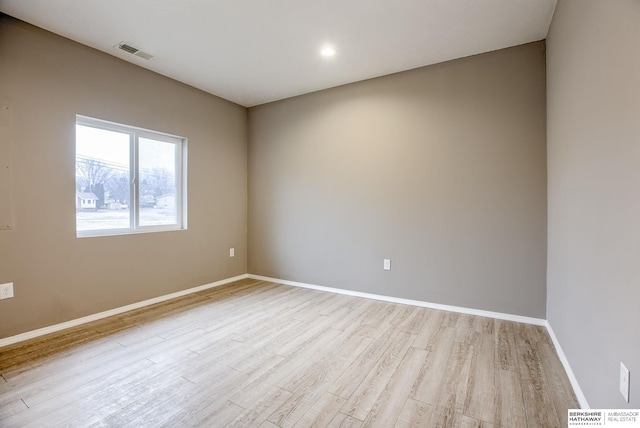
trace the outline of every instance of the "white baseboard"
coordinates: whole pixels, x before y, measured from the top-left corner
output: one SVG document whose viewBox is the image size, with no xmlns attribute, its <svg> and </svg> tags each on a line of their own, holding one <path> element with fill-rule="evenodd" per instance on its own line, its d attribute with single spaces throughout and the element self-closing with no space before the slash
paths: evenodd
<svg viewBox="0 0 640 428">
<path fill-rule="evenodd" d="M 248 273 L 199 286 L 135 303 L 72 320 L 5 338 L 0 339 L 0 347 L 6 346 L 62 330 L 108 317 L 155 304 L 183 296 L 248 278 Z"/>
<path fill-rule="evenodd" d="M 572 386 L 577 399 L 582 409 L 589 409 L 590 407 L 582 391 L 577 379 L 574 374 L 571 368 L 567 358 L 563 351 L 557 338 L 551 326 L 547 320 L 545 325 L 555 347 L 558 356 L 563 366 Z"/>
<path fill-rule="evenodd" d="M 542 319 L 502 313 L 461 307 L 427 302 L 381 295 L 342 289 L 309 284 L 291 281 L 251 274 L 247 277 L 254 279 L 278 283 L 286 285 L 323 291 L 352 296 L 361 297 L 389 302 L 422 307 L 466 314 L 493 318 L 530 324 L 541 326 L 546 326 L 546 320 Z"/>
</svg>

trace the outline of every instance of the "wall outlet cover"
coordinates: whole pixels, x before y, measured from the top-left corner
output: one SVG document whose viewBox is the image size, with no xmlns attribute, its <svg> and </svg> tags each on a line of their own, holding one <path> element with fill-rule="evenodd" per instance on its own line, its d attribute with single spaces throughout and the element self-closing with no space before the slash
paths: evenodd
<svg viewBox="0 0 640 428">
<path fill-rule="evenodd" d="M 621 362 L 620 365 L 620 392 L 626 401 L 629 402 L 630 376 L 630 372 L 626 366 Z"/>
<path fill-rule="evenodd" d="M 0 284 L 0 300 L 2 299 L 6 299 L 14 297 L 13 287 L 13 283 L 8 283 L 4 284 Z"/>
</svg>

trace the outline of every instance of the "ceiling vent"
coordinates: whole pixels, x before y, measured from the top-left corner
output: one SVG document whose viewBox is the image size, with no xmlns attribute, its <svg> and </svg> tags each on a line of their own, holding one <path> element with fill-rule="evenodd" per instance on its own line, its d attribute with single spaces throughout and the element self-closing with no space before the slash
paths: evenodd
<svg viewBox="0 0 640 428">
<path fill-rule="evenodd" d="M 122 42 L 114 46 L 128 53 L 142 58 L 146 60 L 153 58 L 153 55 L 147 53 L 135 47 L 130 45 L 123 42 Z"/>
</svg>

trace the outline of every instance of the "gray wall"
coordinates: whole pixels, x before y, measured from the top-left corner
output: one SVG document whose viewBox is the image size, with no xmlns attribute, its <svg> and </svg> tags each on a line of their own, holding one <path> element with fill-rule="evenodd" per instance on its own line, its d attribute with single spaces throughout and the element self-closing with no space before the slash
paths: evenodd
<svg viewBox="0 0 640 428">
<path fill-rule="evenodd" d="M 247 161 L 247 114 L 246 109 L 102 53 L 0 14 L 0 104 L 13 108 L 12 141 L 14 231 L 0 230 L 0 283 L 14 281 L 16 298 L 0 301 L 0 338 L 210 282 L 246 273 Z M 75 114 L 79 114 L 185 136 L 189 139 L 188 192 L 188 231 L 93 238 L 76 239 L 74 195 Z M 228 258 L 228 246 L 236 246 L 236 258 Z"/>
<path fill-rule="evenodd" d="M 259 106 L 249 109 L 249 273 L 339 288 L 513 314 L 545 318 L 546 244 L 546 159 L 544 42 L 535 43 L 431 66 Z M 392 271 L 383 271 L 383 258 L 392 258 Z"/>
<path fill-rule="evenodd" d="M 548 137 L 548 288 L 547 317 L 559 340 L 590 406 L 594 408 L 640 408 L 640 28 L 640 3 L 636 0 L 619 0 L 612 2 L 597 0 L 560 0 L 549 32 L 547 57 Z M 618 392 L 619 361 L 624 362 L 631 372 L 631 401 L 628 405 Z"/>
</svg>

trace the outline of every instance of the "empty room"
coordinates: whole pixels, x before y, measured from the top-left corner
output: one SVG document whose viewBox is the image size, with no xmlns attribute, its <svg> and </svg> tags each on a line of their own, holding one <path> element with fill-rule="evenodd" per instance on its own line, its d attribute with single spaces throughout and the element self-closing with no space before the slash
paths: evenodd
<svg viewBox="0 0 640 428">
<path fill-rule="evenodd" d="M 640 149 L 640 2 L 636 0 L 515 0 L 279 1 L 0 0 L 0 427 L 367 427 L 560 427 L 584 425 L 640 426 Z"/>
</svg>

